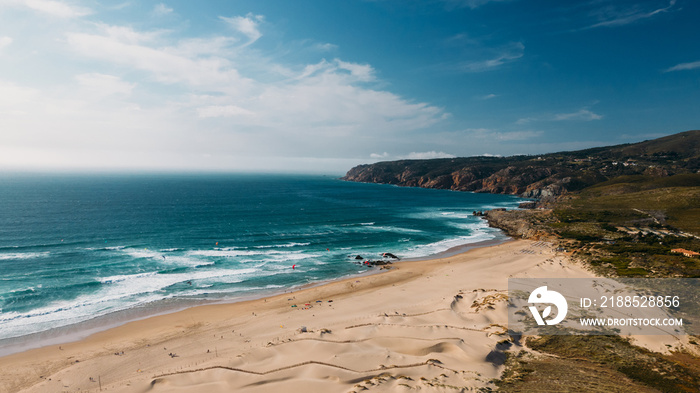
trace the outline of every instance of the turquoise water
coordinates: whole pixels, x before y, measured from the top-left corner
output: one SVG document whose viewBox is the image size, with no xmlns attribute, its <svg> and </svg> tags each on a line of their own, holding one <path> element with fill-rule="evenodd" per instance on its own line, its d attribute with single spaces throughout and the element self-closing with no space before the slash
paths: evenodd
<svg viewBox="0 0 700 393">
<path fill-rule="evenodd" d="M 0 179 L 0 340 L 46 331 L 129 310 L 147 309 L 255 295 L 364 272 L 369 268 L 354 262 L 356 254 L 368 259 L 380 259 L 384 251 L 406 258 L 429 256 L 459 245 L 503 237 L 498 231 L 487 227 L 484 221 L 470 215 L 472 211 L 498 207 L 516 207 L 518 199 L 511 196 L 467 193 L 344 182 L 331 177 L 313 176 L 237 175 L 188 176 L 184 175 L 89 175 L 73 176 L 3 175 Z"/>
</svg>

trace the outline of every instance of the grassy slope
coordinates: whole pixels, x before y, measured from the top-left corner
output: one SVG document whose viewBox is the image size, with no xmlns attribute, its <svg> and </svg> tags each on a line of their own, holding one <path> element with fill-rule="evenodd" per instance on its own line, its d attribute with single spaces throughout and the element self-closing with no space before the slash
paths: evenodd
<svg viewBox="0 0 700 393">
<path fill-rule="evenodd" d="M 621 217 L 627 215 L 626 211 L 636 209 L 661 213 L 665 222 L 678 229 L 700 235 L 700 174 L 683 174 L 669 177 L 653 178 L 646 176 L 625 176 L 601 183 L 583 190 L 571 204 L 572 208 L 579 211 L 616 211 Z"/>
</svg>

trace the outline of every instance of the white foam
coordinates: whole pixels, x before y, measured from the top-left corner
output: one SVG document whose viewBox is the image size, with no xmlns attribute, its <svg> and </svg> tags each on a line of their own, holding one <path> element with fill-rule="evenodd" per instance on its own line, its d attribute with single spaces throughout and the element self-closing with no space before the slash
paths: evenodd
<svg viewBox="0 0 700 393">
<path fill-rule="evenodd" d="M 51 252 L 26 252 L 24 253 L 6 253 L 0 254 L 0 260 L 18 260 L 31 259 L 45 257 L 49 256 Z"/>
<path fill-rule="evenodd" d="M 150 272 L 146 273 L 137 274 L 129 275 L 119 275 L 100 278 L 97 280 L 104 284 L 113 283 L 124 281 L 130 279 L 145 277 L 153 276 L 157 274 L 156 272 Z"/>
<path fill-rule="evenodd" d="M 127 248 L 117 249 L 116 250 L 122 251 L 133 258 L 138 259 L 147 259 L 162 260 L 162 253 L 158 251 L 150 250 L 146 248 L 142 250 L 141 249 Z"/>
<path fill-rule="evenodd" d="M 222 248 L 224 249 L 202 250 L 196 250 L 187 252 L 187 255 L 195 256 L 216 257 L 228 257 L 226 258 L 244 256 L 259 255 L 263 255 L 268 254 L 273 252 L 271 251 L 266 251 L 244 250 L 238 249 Z"/>
<path fill-rule="evenodd" d="M 28 291 L 35 292 L 37 288 L 33 287 L 28 287 L 24 288 L 14 289 L 6 293 L 14 293 Z M 41 288 L 41 284 L 37 287 Z"/>
<path fill-rule="evenodd" d="M 416 229 L 399 227 L 389 226 L 370 226 L 365 228 L 372 231 L 391 232 L 397 233 L 412 234 L 423 233 L 424 231 Z"/>
<path fill-rule="evenodd" d="M 162 291 L 169 286 L 190 281 L 197 281 L 225 283 L 231 283 L 242 282 L 245 276 L 260 272 L 260 269 L 214 269 L 196 271 L 188 273 L 167 274 L 145 273 L 112 276 L 98 279 L 104 285 L 94 293 L 79 296 L 75 299 L 58 301 L 26 313 L 9 312 L 0 314 L 0 339 L 14 337 L 28 334 L 83 321 L 112 312 L 126 309 L 154 301 L 181 295 L 175 293 L 167 294 Z"/>
<path fill-rule="evenodd" d="M 438 220 L 442 221 L 446 219 L 468 219 L 473 217 L 473 210 L 469 211 L 468 210 L 458 211 L 451 210 L 447 211 L 439 210 L 426 210 L 424 211 L 411 213 L 406 215 L 406 217 L 410 218 L 432 220 Z"/>
<path fill-rule="evenodd" d="M 308 242 L 300 243 L 292 242 L 292 243 L 273 245 L 269 245 L 255 246 L 254 248 L 258 249 L 279 248 L 287 248 L 292 247 L 307 246 L 311 244 Z"/>
<path fill-rule="evenodd" d="M 139 249 L 119 247 L 115 247 L 114 250 L 120 251 L 135 259 L 148 259 L 159 262 L 166 265 L 173 265 L 192 267 L 211 265 L 215 262 L 199 258 L 191 258 L 187 255 L 180 255 L 172 254 L 172 252 L 180 250 L 176 248 L 165 249 L 161 250 Z"/>
<path fill-rule="evenodd" d="M 168 265 L 175 264 L 181 266 L 185 266 L 196 267 L 212 265 L 215 263 L 214 261 L 204 260 L 197 258 L 191 258 L 184 256 L 171 256 L 169 255 L 162 259 L 162 263 Z"/>
<path fill-rule="evenodd" d="M 422 257 L 437 254 L 448 250 L 452 248 L 469 244 L 495 239 L 500 233 L 498 229 L 489 227 L 485 220 L 479 220 L 472 223 L 464 224 L 464 228 L 469 230 L 470 234 L 447 239 L 428 244 L 415 246 L 410 248 L 406 251 L 404 256 L 410 258 Z"/>
</svg>

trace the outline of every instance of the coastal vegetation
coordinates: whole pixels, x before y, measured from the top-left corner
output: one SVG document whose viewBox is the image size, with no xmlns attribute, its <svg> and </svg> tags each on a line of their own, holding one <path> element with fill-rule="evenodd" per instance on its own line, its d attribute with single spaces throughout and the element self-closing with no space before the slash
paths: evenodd
<svg viewBox="0 0 700 393">
<path fill-rule="evenodd" d="M 519 351 L 509 353 L 504 374 L 495 384 L 503 391 L 512 392 L 571 391 L 602 392 L 687 392 L 696 391 L 693 387 L 700 386 L 700 363 L 697 358 L 686 352 L 674 352 L 670 354 L 660 354 L 631 344 L 627 339 L 617 336 L 552 335 L 552 336 L 526 337 L 526 346 L 534 352 Z"/>
</svg>

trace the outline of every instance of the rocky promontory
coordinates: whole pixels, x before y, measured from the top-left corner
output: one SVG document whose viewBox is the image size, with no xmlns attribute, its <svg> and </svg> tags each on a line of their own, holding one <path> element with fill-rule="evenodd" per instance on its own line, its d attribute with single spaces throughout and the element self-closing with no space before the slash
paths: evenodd
<svg viewBox="0 0 700 393">
<path fill-rule="evenodd" d="M 486 193 L 509 194 L 542 200 L 551 199 L 568 192 L 579 190 L 616 177 L 640 175 L 662 177 L 685 173 L 695 173 L 700 170 L 700 131 L 689 131 L 657 139 L 638 143 L 532 156 L 448 158 L 443 159 L 387 161 L 357 166 L 349 170 L 343 179 L 349 181 L 390 184 L 402 186 L 445 189 Z"/>
</svg>

